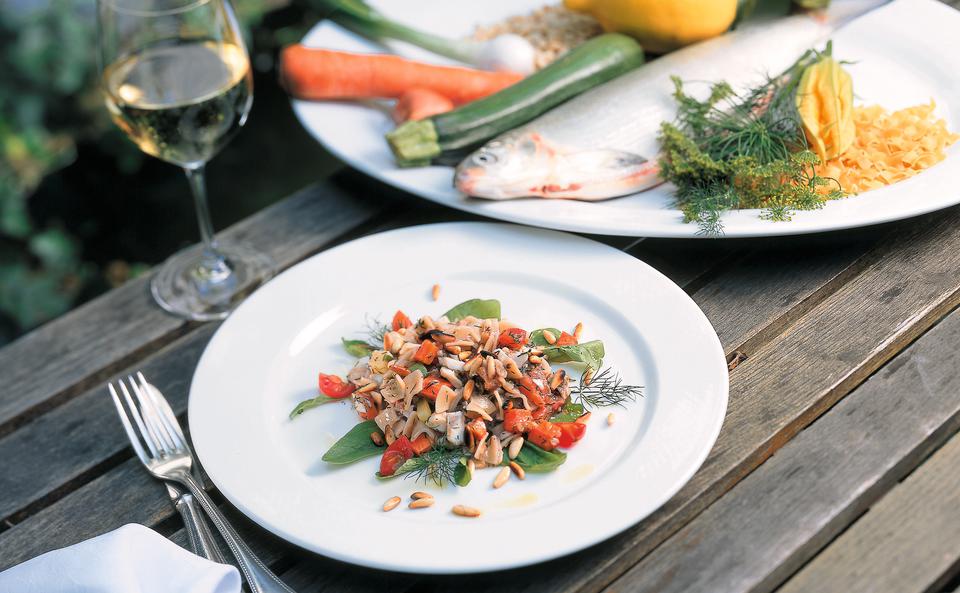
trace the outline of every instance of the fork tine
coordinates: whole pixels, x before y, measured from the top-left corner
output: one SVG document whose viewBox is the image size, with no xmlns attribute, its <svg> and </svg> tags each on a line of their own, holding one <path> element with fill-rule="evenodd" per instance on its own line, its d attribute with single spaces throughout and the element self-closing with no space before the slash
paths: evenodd
<svg viewBox="0 0 960 593">
<path fill-rule="evenodd" d="M 158 449 L 162 450 L 166 454 L 171 454 L 176 448 L 166 429 L 160 422 L 158 417 L 159 415 L 153 403 L 141 389 L 133 377 L 128 375 L 128 380 L 139 404 L 141 414 L 150 429 L 151 428 L 157 440 L 156 444 Z"/>
<path fill-rule="evenodd" d="M 133 448 L 143 464 L 147 464 L 149 460 L 140 442 L 140 439 L 134 429 L 113 385 L 114 384 L 108 383 L 108 388 L 117 410 L 119 416 Z M 136 419 L 138 426 L 142 432 L 143 428 L 138 416 Z M 151 451 L 155 458 L 156 454 L 151 445 Z M 147 441 L 148 446 L 152 444 Z"/>
<path fill-rule="evenodd" d="M 134 402 L 132 397 L 124 381 L 120 379 L 118 384 L 126 402 L 131 415 L 140 430 L 140 433 L 151 452 L 154 459 L 159 458 L 161 454 L 162 443 L 158 441 L 158 437 L 154 433 L 152 427 L 149 422 L 145 422 L 138 407 Z"/>
<path fill-rule="evenodd" d="M 151 386 L 145 378 L 142 372 L 138 371 L 136 375 L 140 382 L 140 386 L 142 390 L 152 402 L 155 408 L 159 413 L 160 420 L 166 428 L 168 433 L 172 438 L 175 448 L 189 450 L 186 440 L 178 421 L 167 403 L 157 389 Z"/>
</svg>

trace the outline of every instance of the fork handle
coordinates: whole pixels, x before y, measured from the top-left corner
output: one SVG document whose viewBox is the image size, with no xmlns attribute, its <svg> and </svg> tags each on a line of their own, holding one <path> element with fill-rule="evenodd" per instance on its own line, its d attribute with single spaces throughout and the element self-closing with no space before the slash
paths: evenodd
<svg viewBox="0 0 960 593">
<path fill-rule="evenodd" d="M 271 571 L 264 564 L 241 539 L 200 484 L 187 472 L 178 472 L 174 478 L 188 488 L 212 521 L 236 559 L 239 567 L 252 593 L 296 593 L 288 587 Z"/>
<path fill-rule="evenodd" d="M 176 499 L 175 506 L 181 515 L 191 548 L 196 554 L 214 562 L 222 564 L 226 562 L 215 540 L 208 523 L 192 494 L 184 493 Z"/>
</svg>

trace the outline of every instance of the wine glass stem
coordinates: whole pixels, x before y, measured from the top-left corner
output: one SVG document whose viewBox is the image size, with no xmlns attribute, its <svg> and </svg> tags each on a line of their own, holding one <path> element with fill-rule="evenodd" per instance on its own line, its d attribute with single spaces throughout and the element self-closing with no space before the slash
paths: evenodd
<svg viewBox="0 0 960 593">
<path fill-rule="evenodd" d="M 183 167 L 192 191 L 203 248 L 203 254 L 197 270 L 195 270 L 195 279 L 202 291 L 211 289 L 215 285 L 220 284 L 228 280 L 232 273 L 229 264 L 218 249 L 209 210 L 206 189 L 204 164 L 193 167 Z"/>
</svg>

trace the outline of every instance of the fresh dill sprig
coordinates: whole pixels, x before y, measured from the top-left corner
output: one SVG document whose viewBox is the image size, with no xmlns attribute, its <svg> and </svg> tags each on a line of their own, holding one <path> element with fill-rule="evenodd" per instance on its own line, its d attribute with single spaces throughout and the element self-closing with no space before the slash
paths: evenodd
<svg viewBox="0 0 960 593">
<path fill-rule="evenodd" d="M 586 382 L 588 370 L 581 375 L 574 395 L 578 402 L 584 406 L 599 407 L 619 406 L 623 407 L 625 402 L 633 402 L 639 397 L 643 397 L 643 386 L 624 385 L 620 376 L 609 367 L 604 367 Z"/>
<path fill-rule="evenodd" d="M 821 208 L 826 200 L 845 196 L 837 181 L 816 175 L 819 158 L 808 149 L 796 103 L 797 88 L 804 69 L 832 52 L 829 42 L 824 52 L 809 50 L 784 72 L 743 94 L 737 94 L 727 82 L 713 83 L 708 99 L 700 100 L 686 94 L 681 79 L 673 77 L 678 113 L 676 122 L 664 122 L 661 127 L 661 171 L 663 178 L 675 184 L 677 202 L 687 222 L 695 222 L 702 234 L 719 235 L 723 230 L 721 216 L 724 211 L 742 208 L 763 209 L 762 219 L 788 221 L 793 211 Z"/>
<path fill-rule="evenodd" d="M 382 346 L 385 334 L 392 330 L 390 327 L 382 322 L 378 316 L 365 315 L 365 328 L 364 332 L 367 337 L 368 342 L 373 346 L 378 349 Z"/>
<path fill-rule="evenodd" d="M 447 449 L 440 438 L 431 449 L 419 456 L 413 457 L 403 464 L 405 478 L 412 478 L 416 481 L 421 481 L 425 483 L 432 482 L 438 486 L 442 486 L 448 482 L 453 482 L 455 477 L 455 471 L 463 454 L 459 448 Z"/>
</svg>

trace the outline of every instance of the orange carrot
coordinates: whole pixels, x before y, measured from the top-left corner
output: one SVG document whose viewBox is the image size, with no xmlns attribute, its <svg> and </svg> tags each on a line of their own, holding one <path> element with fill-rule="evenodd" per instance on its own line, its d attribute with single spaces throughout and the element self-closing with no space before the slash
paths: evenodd
<svg viewBox="0 0 960 593">
<path fill-rule="evenodd" d="M 412 87 L 426 89 L 447 97 L 456 104 L 462 104 L 494 93 L 522 79 L 522 75 L 508 72 L 491 72 L 459 67 L 441 66 L 417 62 L 386 54 L 360 54 L 305 47 L 298 44 L 284 48 L 281 58 L 281 77 L 288 91 L 297 98 L 314 100 L 343 99 L 397 98 Z"/>
<path fill-rule="evenodd" d="M 411 120 L 416 121 L 441 113 L 447 112 L 454 109 L 454 103 L 448 98 L 432 90 L 421 88 L 411 88 L 403 93 L 398 99 L 393 111 L 393 119 L 398 124 Z"/>
</svg>

